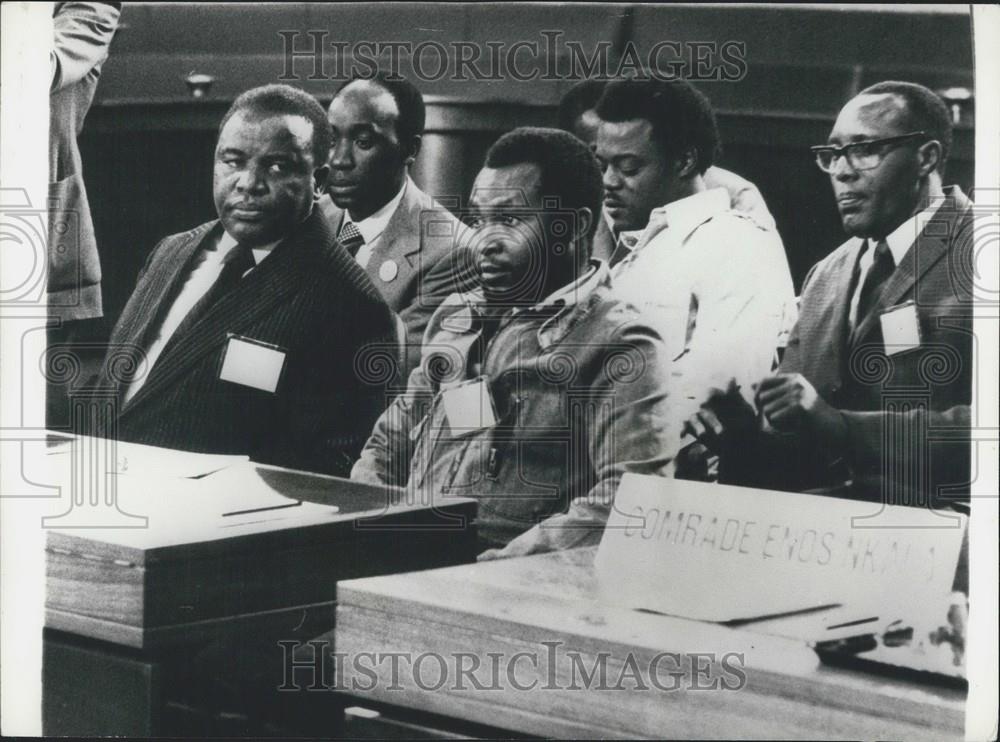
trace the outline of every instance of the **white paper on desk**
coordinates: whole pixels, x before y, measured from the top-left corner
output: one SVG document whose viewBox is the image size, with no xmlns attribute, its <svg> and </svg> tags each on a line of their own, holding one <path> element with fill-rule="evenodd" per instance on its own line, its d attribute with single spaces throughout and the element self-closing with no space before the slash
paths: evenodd
<svg viewBox="0 0 1000 742">
<path fill-rule="evenodd" d="M 231 466 L 198 480 L 198 494 L 205 503 L 210 505 L 213 515 L 222 516 L 221 527 L 251 520 L 270 519 L 325 513 L 335 514 L 340 510 L 335 506 L 304 502 L 285 496 L 270 486 L 257 472 L 258 465 L 251 462 L 245 462 Z"/>
<path fill-rule="evenodd" d="M 54 461 L 69 464 L 74 446 L 99 447 L 114 446 L 115 474 L 156 478 L 192 478 L 201 477 L 249 459 L 247 455 L 223 455 L 198 453 L 125 442 L 116 442 L 95 438 L 79 437 L 69 446 L 61 446 L 48 451 L 47 455 Z"/>
</svg>

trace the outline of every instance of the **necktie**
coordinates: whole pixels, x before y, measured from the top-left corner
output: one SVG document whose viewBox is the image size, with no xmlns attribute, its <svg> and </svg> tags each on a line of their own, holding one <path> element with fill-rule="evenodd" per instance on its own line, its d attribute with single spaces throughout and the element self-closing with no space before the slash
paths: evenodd
<svg viewBox="0 0 1000 742">
<path fill-rule="evenodd" d="M 201 298 L 197 301 L 178 326 L 171 339 L 181 337 L 223 296 L 236 287 L 246 272 L 255 266 L 251 248 L 242 245 L 238 245 L 230 250 L 222 260 L 222 269 L 217 279 Z"/>
<path fill-rule="evenodd" d="M 885 240 L 880 240 L 876 245 L 873 257 L 873 262 L 865 278 L 860 292 L 855 321 L 855 326 L 858 326 L 872 309 L 879 295 L 880 290 L 895 269 L 895 263 L 891 252 Z"/>
<path fill-rule="evenodd" d="M 354 258 L 361 246 L 365 243 L 365 239 L 356 225 L 350 221 L 345 221 L 339 233 L 338 240 L 341 244 L 349 253 Z"/>
</svg>

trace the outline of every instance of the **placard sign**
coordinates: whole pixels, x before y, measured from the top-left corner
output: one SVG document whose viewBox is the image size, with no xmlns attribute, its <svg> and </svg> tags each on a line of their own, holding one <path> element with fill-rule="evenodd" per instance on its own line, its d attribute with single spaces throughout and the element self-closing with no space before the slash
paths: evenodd
<svg viewBox="0 0 1000 742">
<path fill-rule="evenodd" d="M 837 605 L 850 609 L 860 617 L 906 618 L 928 601 L 949 595 L 967 519 L 962 515 L 833 498 L 625 474 L 594 564 L 604 598 L 617 604 L 701 620 L 716 621 L 750 620 Z M 888 518 L 867 518 L 885 506 Z M 896 527 L 873 527 L 890 522 Z"/>
</svg>

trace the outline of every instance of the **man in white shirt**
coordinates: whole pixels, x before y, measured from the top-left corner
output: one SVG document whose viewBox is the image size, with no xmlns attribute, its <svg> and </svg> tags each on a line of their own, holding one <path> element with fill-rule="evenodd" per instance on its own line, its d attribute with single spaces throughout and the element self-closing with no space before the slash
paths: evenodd
<svg viewBox="0 0 1000 742">
<path fill-rule="evenodd" d="M 425 121 L 425 108 L 421 94 L 411 82 L 379 73 L 371 79 L 351 79 L 336 92 L 327 113 L 333 132 L 328 193 L 318 205 L 341 242 L 365 270 L 391 308 L 400 316 L 406 328 L 407 363 L 401 375 L 403 379 L 419 360 L 420 342 L 430 315 L 447 296 L 463 287 L 457 284 L 448 257 L 459 239 L 461 224 L 453 215 L 418 188 L 407 172 L 419 153 Z"/>
<path fill-rule="evenodd" d="M 725 188 L 707 188 L 704 176 L 719 150 L 717 127 L 709 101 L 685 81 L 648 80 L 614 81 L 607 86 L 596 108 L 600 121 L 595 150 L 602 167 L 606 210 L 620 234 L 618 251 L 623 253 L 612 275 L 617 294 L 645 312 L 666 341 L 673 363 L 671 375 L 678 436 L 683 420 L 704 401 L 712 388 L 726 388 L 733 379 L 746 399 L 752 399 L 751 383 L 773 369 L 782 337 L 794 320 L 794 290 L 780 237 L 743 212 L 734 211 Z"/>
<path fill-rule="evenodd" d="M 596 79 L 586 79 L 576 84 L 561 98 L 558 111 L 560 128 L 571 133 L 593 148 L 596 144 L 597 133 L 600 125 L 600 119 L 595 110 L 607 82 Z M 731 208 L 750 215 L 763 226 L 775 230 L 775 222 L 761 193 L 754 183 L 731 171 L 712 164 L 702 176 L 707 188 L 724 188 L 729 194 Z M 602 210 L 602 217 L 595 235 L 592 253 L 595 258 L 611 261 L 612 265 L 623 256 L 615 253 L 616 239 L 616 228 L 607 213 Z M 639 229 L 644 224 L 622 228 L 629 229 Z"/>
</svg>

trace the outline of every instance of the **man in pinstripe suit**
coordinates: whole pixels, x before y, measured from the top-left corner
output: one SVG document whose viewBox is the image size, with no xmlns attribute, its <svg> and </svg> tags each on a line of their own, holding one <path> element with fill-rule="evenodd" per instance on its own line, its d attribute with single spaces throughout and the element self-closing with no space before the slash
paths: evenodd
<svg viewBox="0 0 1000 742">
<path fill-rule="evenodd" d="M 366 344 L 391 350 L 396 340 L 392 314 L 362 269 L 338 243 L 314 203 L 324 191 L 331 134 L 323 108 L 308 94 L 287 86 L 270 85 L 241 94 L 223 120 L 215 153 L 214 194 L 219 219 L 163 240 L 151 253 L 137 286 L 113 332 L 104 382 L 115 393 L 119 408 L 113 427 L 98 430 L 123 440 L 202 452 L 248 455 L 256 461 L 345 475 L 384 405 L 384 379 L 366 379 L 354 369 Z M 131 350 L 144 360 L 131 376 L 115 375 L 113 357 Z"/>
<path fill-rule="evenodd" d="M 970 470 L 969 427 L 973 372 L 972 343 L 972 202 L 956 187 L 942 187 L 942 174 L 951 144 L 951 125 L 946 107 L 932 91 L 912 83 L 883 82 L 867 88 L 842 108 L 827 144 L 813 148 L 819 167 L 829 174 L 843 224 L 851 238 L 809 271 L 800 299 L 799 318 L 778 373 L 762 380 L 756 390 L 757 407 L 772 435 L 748 435 L 752 410 L 725 403 L 720 394 L 690 422 L 697 434 L 723 448 L 723 468 L 737 482 L 801 489 L 846 485 L 837 492 L 898 505 L 945 506 L 967 499 Z"/>
</svg>

